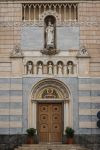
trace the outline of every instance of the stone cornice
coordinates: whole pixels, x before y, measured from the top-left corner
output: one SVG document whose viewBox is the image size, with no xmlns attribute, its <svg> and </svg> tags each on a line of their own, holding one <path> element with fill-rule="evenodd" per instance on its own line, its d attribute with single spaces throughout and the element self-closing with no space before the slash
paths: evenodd
<svg viewBox="0 0 100 150">
<path fill-rule="evenodd" d="M 61 3 L 65 2 L 63 3 L 68 3 L 72 2 L 70 3 L 84 2 L 100 2 L 99 0 L 66 0 L 68 1 L 64 0 L 41 0 L 43 1 L 39 0 L 0 0 L 0 2 L 14 2 L 12 3 L 17 2 L 25 3 L 23 2 L 36 3 L 58 3 L 56 2 Z"/>
</svg>

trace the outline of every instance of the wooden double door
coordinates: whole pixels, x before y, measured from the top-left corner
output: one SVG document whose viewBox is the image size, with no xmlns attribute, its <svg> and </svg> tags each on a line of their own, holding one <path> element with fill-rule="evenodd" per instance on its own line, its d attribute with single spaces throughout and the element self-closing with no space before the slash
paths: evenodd
<svg viewBox="0 0 100 150">
<path fill-rule="evenodd" d="M 39 103 L 38 106 L 38 128 L 39 138 L 39 142 L 45 142 L 49 143 L 56 142 L 60 142 L 62 141 L 63 121 L 62 105 L 62 103 L 51 103 L 53 104 L 49 103 L 51 104 L 47 103 L 46 104 L 42 103 Z"/>
</svg>

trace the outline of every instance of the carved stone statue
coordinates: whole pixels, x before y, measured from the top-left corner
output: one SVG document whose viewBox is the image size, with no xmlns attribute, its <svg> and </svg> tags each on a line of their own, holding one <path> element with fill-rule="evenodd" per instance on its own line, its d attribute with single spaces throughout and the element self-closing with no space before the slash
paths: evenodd
<svg viewBox="0 0 100 150">
<path fill-rule="evenodd" d="M 52 22 L 50 21 L 49 20 L 48 25 L 46 29 L 46 42 L 47 48 L 54 48 L 54 25 L 50 23 Z"/>
<path fill-rule="evenodd" d="M 69 74 L 73 74 L 73 63 L 71 62 L 69 62 L 67 67 L 68 73 Z"/>
<path fill-rule="evenodd" d="M 42 74 L 43 72 L 43 67 L 41 63 L 38 65 L 38 74 Z"/>
<path fill-rule="evenodd" d="M 61 63 L 59 63 L 58 66 L 58 74 L 62 74 L 62 70 L 63 68 Z"/>
<path fill-rule="evenodd" d="M 48 65 L 48 74 L 52 74 L 53 72 L 53 67 L 51 63 L 51 61 Z"/>
<path fill-rule="evenodd" d="M 33 64 L 30 62 L 29 61 L 27 68 L 27 72 L 28 74 L 32 74 L 33 72 Z"/>
</svg>

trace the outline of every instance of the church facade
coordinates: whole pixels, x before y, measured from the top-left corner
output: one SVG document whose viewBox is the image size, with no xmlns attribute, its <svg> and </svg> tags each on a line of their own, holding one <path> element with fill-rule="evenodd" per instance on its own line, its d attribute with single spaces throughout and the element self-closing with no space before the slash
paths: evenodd
<svg viewBox="0 0 100 150">
<path fill-rule="evenodd" d="M 100 110 L 100 1 L 83 1 L 85 0 L 70 1 L 61 0 L 55 1 L 41 1 L 37 0 L 31 1 L 27 0 L 21 1 L 23 0 L 1 0 L 0 3 L 0 138 L 4 137 L 3 143 L 12 142 L 16 140 L 16 136 L 24 136 L 26 133 L 26 129 L 31 128 L 37 129 L 38 143 L 53 143 L 57 142 L 61 143 L 65 143 L 65 136 L 64 136 L 66 127 L 72 127 L 75 131 L 76 143 L 85 143 L 100 144 L 100 122 L 97 114 Z M 4 140 L 8 138 L 8 141 Z"/>
</svg>

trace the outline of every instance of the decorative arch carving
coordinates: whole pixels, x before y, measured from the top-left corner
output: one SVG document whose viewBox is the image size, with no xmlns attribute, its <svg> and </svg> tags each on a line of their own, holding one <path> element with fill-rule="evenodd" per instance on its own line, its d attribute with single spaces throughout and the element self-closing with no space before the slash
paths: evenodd
<svg viewBox="0 0 100 150">
<path fill-rule="evenodd" d="M 61 21 L 60 20 L 60 16 L 59 15 L 56 11 L 50 10 L 46 10 L 48 11 L 44 11 L 40 16 L 40 20 L 43 21 L 44 21 L 44 19 L 48 16 L 54 16 L 55 17 L 57 22 Z"/>
<path fill-rule="evenodd" d="M 62 82 L 58 80 L 54 79 L 47 79 L 43 80 L 37 83 L 32 89 L 32 94 L 31 92 L 32 96 L 32 100 L 45 99 L 45 98 L 48 99 L 50 98 L 53 99 L 67 100 L 70 99 L 70 93 L 68 87 Z"/>
<path fill-rule="evenodd" d="M 36 110 L 37 106 L 37 102 L 41 102 L 39 101 L 46 103 L 50 102 L 50 103 L 54 101 L 54 103 L 60 101 L 58 102 L 64 101 L 64 121 L 65 119 L 64 126 L 64 131 L 67 125 L 68 126 L 72 126 L 72 101 L 70 101 L 71 97 L 71 94 L 69 88 L 61 81 L 56 79 L 48 78 L 46 79 L 44 79 L 40 81 L 34 85 L 31 91 L 31 98 L 29 102 L 28 117 L 29 115 L 28 123 L 29 127 L 32 127 L 36 128 L 37 126 L 36 122 L 37 116 L 37 112 Z"/>
</svg>

